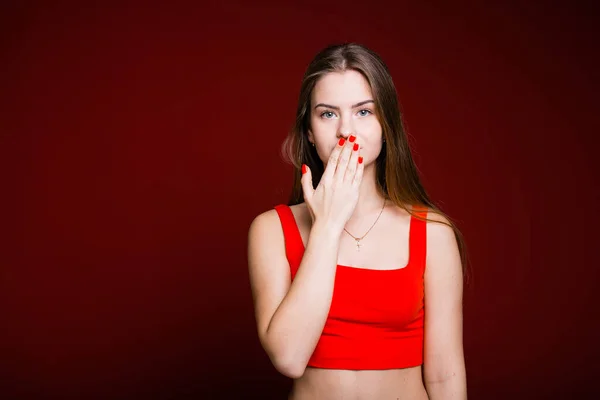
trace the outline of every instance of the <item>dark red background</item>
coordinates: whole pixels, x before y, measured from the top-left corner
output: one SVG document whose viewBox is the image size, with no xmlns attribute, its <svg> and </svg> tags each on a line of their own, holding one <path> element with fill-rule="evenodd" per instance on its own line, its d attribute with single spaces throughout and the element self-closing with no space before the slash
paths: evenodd
<svg viewBox="0 0 600 400">
<path fill-rule="evenodd" d="M 285 398 L 290 382 L 275 371 L 257 341 L 246 264 L 246 233 L 253 216 L 287 199 L 293 170 L 280 161 L 279 146 L 292 122 L 302 73 L 315 52 L 331 42 L 358 41 L 377 51 L 390 67 L 400 98 L 417 163 L 430 196 L 458 222 L 467 240 L 475 280 L 465 289 L 465 351 L 470 399 L 533 399 L 593 398 L 598 395 L 598 330 L 596 236 L 598 193 L 594 140 L 599 127 L 596 117 L 599 85 L 594 10 L 582 4 L 557 5 L 523 2 L 396 3 L 384 7 L 373 2 L 308 2 L 217 5 L 216 1 L 206 5 L 166 2 L 162 5 L 4 4 L 1 14 L 0 121 L 1 214 L 0 271 L 0 398 L 212 399 Z"/>
</svg>

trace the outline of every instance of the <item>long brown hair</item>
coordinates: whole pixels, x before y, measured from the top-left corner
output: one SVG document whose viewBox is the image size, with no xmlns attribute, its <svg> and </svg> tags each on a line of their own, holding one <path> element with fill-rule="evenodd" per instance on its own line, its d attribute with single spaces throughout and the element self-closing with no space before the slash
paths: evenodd
<svg viewBox="0 0 600 400">
<path fill-rule="evenodd" d="M 376 172 L 377 188 L 381 195 L 417 218 L 424 220 L 407 208 L 407 204 L 429 208 L 429 212 L 437 213 L 445 217 L 448 223 L 425 219 L 434 222 L 444 223 L 453 229 L 457 240 L 464 274 L 466 276 L 467 257 L 464 239 L 456 224 L 431 201 L 422 184 L 410 151 L 408 140 L 403 122 L 395 87 L 387 67 L 379 56 L 371 50 L 359 44 L 353 43 L 346 43 L 326 47 L 318 53 L 308 66 L 301 84 L 295 123 L 282 144 L 282 154 L 285 160 L 294 166 L 294 181 L 288 205 L 294 205 L 304 202 L 301 180 L 300 168 L 303 163 L 310 167 L 312 175 L 313 185 L 317 186 L 324 171 L 324 165 L 313 146 L 309 143 L 307 133 L 310 127 L 311 94 L 319 78 L 328 73 L 354 70 L 362 74 L 369 83 L 374 97 L 376 114 L 381 124 L 384 141 L 382 150 L 376 160 Z"/>
</svg>

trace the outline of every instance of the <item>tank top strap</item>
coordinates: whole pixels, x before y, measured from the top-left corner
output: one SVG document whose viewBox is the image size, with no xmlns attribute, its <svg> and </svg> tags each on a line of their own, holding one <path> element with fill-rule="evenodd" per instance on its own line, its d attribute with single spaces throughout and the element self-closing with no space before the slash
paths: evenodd
<svg viewBox="0 0 600 400">
<path fill-rule="evenodd" d="M 274 207 L 280 219 L 282 227 L 285 243 L 286 256 L 290 266 L 291 278 L 293 279 L 299 267 L 304 251 L 304 246 L 300 232 L 296 221 L 290 207 L 284 204 L 279 204 Z"/>
<path fill-rule="evenodd" d="M 409 235 L 410 256 L 410 263 L 420 269 L 424 272 L 426 263 L 427 245 L 427 237 L 426 233 L 427 221 L 423 221 L 411 215 L 410 236 Z M 427 217 L 427 208 L 416 204 L 413 208 L 415 214 L 420 217 L 425 218 Z"/>
</svg>

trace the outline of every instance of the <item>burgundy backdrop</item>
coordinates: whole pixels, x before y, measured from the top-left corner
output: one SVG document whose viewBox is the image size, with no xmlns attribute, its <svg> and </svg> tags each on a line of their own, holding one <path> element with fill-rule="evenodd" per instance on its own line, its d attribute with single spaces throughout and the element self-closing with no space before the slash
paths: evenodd
<svg viewBox="0 0 600 400">
<path fill-rule="evenodd" d="M 465 291 L 465 351 L 470 399 L 535 399 L 592 398 L 598 395 L 598 308 L 595 301 L 598 277 L 594 236 L 597 229 L 598 176 L 591 153 L 599 125 L 592 110 L 597 106 L 598 81 L 593 10 L 581 4 L 554 6 L 524 2 L 397 3 L 381 7 L 371 2 L 295 2 L 288 5 L 237 1 L 226 4 L 98 5 L 3 2 L 1 13 L 1 75 L 0 146 L 2 233 L 0 252 L 0 397 L 4 399 L 88 398 L 121 399 L 247 398 L 284 399 L 291 383 L 274 370 L 257 340 L 246 263 L 247 228 L 255 215 L 287 200 L 293 171 L 280 160 L 279 147 L 293 120 L 300 80 L 308 61 L 326 44 L 354 40 L 375 49 L 387 62 L 396 83 L 415 156 L 426 188 L 438 204 L 457 221 L 467 240 L 474 278 Z"/>
</svg>

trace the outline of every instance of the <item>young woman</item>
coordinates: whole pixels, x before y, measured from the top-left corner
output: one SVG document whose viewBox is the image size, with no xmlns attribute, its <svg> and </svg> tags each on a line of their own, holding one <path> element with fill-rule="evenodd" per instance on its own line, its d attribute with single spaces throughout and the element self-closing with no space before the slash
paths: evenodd
<svg viewBox="0 0 600 400">
<path fill-rule="evenodd" d="M 309 65 L 302 82 L 295 125 L 284 144 L 285 152 L 297 170 L 290 204 L 276 206 L 256 217 L 250 226 L 248 250 L 250 279 L 260 342 L 278 371 L 295 380 L 288 399 L 351 399 L 355 400 L 426 399 L 466 399 L 466 379 L 462 339 L 462 300 L 464 253 L 461 235 L 452 222 L 430 200 L 420 182 L 403 127 L 394 85 L 386 66 L 374 52 L 356 43 L 325 47 Z"/>
</svg>

